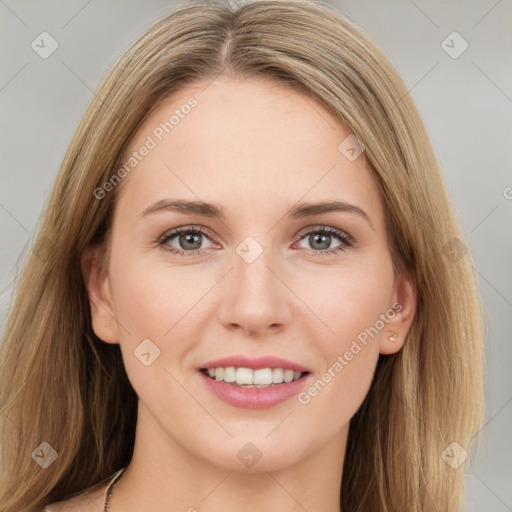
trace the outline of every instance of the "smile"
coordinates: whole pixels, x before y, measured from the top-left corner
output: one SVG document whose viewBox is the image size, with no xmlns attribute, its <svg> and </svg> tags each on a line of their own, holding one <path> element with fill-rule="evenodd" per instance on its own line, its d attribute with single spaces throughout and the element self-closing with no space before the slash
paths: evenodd
<svg viewBox="0 0 512 512">
<path fill-rule="evenodd" d="M 221 367 L 204 369 L 200 370 L 216 381 L 221 381 L 239 386 L 248 387 L 268 387 L 284 383 L 287 383 L 298 380 L 306 372 L 294 371 L 293 369 L 277 368 L 266 368 L 254 369 L 242 367 L 237 367 Z"/>
<path fill-rule="evenodd" d="M 290 399 L 298 394 L 312 378 L 312 374 L 308 372 L 295 372 L 289 369 L 277 368 L 263 368 L 254 370 L 243 367 L 218 367 L 207 369 L 201 369 L 198 373 L 207 389 L 217 398 L 231 406 L 249 409 L 266 409 L 277 405 Z M 276 376 L 276 380 L 281 382 L 274 382 L 274 372 Z M 234 375 L 234 379 L 231 383 L 224 379 L 232 380 Z M 288 382 L 284 380 L 285 372 Z M 273 382 L 268 383 L 271 377 Z M 209 375 L 214 373 L 214 376 Z"/>
</svg>

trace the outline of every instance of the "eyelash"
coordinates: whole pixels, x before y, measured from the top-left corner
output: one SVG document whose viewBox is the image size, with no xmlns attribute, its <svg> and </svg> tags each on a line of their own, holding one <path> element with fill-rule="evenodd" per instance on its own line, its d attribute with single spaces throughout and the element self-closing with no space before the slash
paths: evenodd
<svg viewBox="0 0 512 512">
<path fill-rule="evenodd" d="M 298 242 L 310 235 L 319 233 L 328 235 L 339 240 L 342 243 L 336 248 L 318 251 L 310 250 L 310 253 L 315 257 L 323 257 L 331 255 L 340 251 L 344 251 L 354 245 L 354 240 L 348 235 L 342 231 L 337 229 L 325 226 L 315 227 L 304 233 L 298 238 Z M 183 251 L 175 249 L 165 245 L 170 240 L 180 234 L 200 234 L 210 238 L 205 230 L 200 226 L 189 226 L 177 228 L 164 234 L 156 241 L 159 247 L 168 252 L 183 257 L 196 257 L 201 256 L 203 250 L 199 249 L 188 251 Z"/>
</svg>

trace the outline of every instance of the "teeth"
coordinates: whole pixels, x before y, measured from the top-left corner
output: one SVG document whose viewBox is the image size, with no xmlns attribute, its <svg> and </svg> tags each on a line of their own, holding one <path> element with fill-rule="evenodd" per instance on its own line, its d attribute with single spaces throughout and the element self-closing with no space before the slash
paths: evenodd
<svg viewBox="0 0 512 512">
<path fill-rule="evenodd" d="M 273 370 L 269 368 L 259 369 L 253 371 L 254 375 L 252 384 L 261 384 L 268 385 L 272 384 L 273 380 Z"/>
<path fill-rule="evenodd" d="M 236 369 L 233 367 L 228 367 L 224 369 L 224 379 L 222 379 L 226 382 L 231 383 L 236 381 Z"/>
<path fill-rule="evenodd" d="M 292 382 L 300 378 L 303 372 L 295 371 L 290 369 L 276 368 L 265 368 L 253 370 L 253 369 L 242 367 L 237 368 L 233 367 L 219 368 L 208 368 L 207 372 L 210 377 L 218 381 L 221 380 L 228 383 L 235 383 L 239 386 L 250 387 L 267 387 L 276 384 Z"/>
<path fill-rule="evenodd" d="M 284 379 L 284 370 L 281 368 L 277 368 L 273 370 L 273 383 L 282 383 Z"/>
<path fill-rule="evenodd" d="M 253 379 L 253 375 L 254 373 L 252 369 L 246 368 L 237 368 L 236 371 L 236 382 L 238 385 L 249 384 L 254 384 Z M 219 369 L 220 368 L 217 368 L 217 373 Z"/>
<path fill-rule="evenodd" d="M 296 373 L 292 370 L 285 370 L 284 372 L 283 379 L 285 383 L 291 382 L 294 378 L 294 373 Z M 300 376 L 300 372 L 297 372 L 299 375 Z"/>
</svg>

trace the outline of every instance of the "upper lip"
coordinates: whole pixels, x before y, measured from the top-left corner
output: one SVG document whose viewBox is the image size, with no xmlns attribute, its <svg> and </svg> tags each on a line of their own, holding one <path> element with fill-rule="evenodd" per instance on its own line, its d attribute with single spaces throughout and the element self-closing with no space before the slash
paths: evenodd
<svg viewBox="0 0 512 512">
<path fill-rule="evenodd" d="M 235 355 L 209 361 L 200 366 L 199 369 L 203 369 L 223 367 L 241 367 L 253 369 L 268 368 L 276 368 L 291 369 L 295 371 L 306 372 L 311 371 L 296 362 L 269 355 L 256 358 L 252 358 L 242 355 Z"/>
</svg>

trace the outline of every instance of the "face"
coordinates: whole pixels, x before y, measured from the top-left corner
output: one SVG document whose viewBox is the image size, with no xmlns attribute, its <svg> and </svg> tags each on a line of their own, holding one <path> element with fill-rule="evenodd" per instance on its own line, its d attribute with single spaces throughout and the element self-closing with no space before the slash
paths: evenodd
<svg viewBox="0 0 512 512">
<path fill-rule="evenodd" d="M 241 469 L 239 449 L 258 450 L 263 456 L 253 470 L 274 470 L 289 466 L 321 450 L 329 441 L 346 439 L 349 422 L 368 392 L 379 355 L 399 351 L 413 315 L 411 284 L 406 275 L 394 275 L 386 231 L 386 216 L 381 197 L 363 154 L 356 158 L 357 146 L 346 127 L 319 102 L 270 81 L 222 79 L 186 87 L 162 103 L 147 117 L 126 150 L 127 170 L 116 205 L 106 278 L 101 278 L 94 250 L 84 252 L 82 264 L 90 299 L 95 333 L 107 343 L 119 343 L 129 379 L 139 398 L 139 420 L 155 435 L 194 458 L 225 469 Z M 240 359 L 217 363 L 212 367 L 236 369 L 223 371 L 227 380 L 254 377 L 278 381 L 268 388 L 249 388 L 219 380 L 222 369 L 213 380 L 203 372 L 214 360 L 232 357 Z M 289 380 L 293 368 L 306 370 L 297 381 L 278 383 L 280 379 Z M 235 368 L 252 366 L 263 371 L 250 373 Z M 398 331 L 398 342 L 388 339 Z"/>
</svg>

